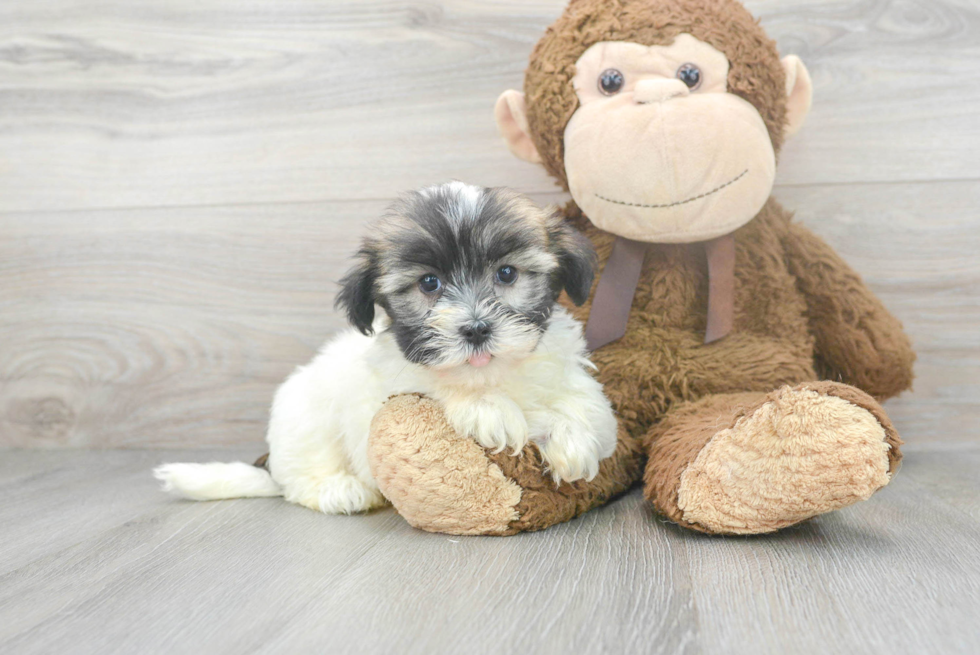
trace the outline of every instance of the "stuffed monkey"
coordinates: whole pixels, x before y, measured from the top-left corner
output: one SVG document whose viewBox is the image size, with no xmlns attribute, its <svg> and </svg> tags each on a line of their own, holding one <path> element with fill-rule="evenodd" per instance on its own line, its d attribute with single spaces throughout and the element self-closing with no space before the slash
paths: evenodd
<svg viewBox="0 0 980 655">
<path fill-rule="evenodd" d="M 914 354 L 900 324 L 830 247 L 797 222 L 770 196 L 782 140 L 800 128 L 809 109 L 812 83 L 797 57 L 779 58 L 775 45 L 741 4 L 731 0 L 574 0 L 532 51 L 523 92 L 506 91 L 496 104 L 496 122 L 513 154 L 544 167 L 573 198 L 563 212 L 597 247 L 602 271 L 586 305 L 567 308 L 583 322 L 599 376 L 620 420 L 619 447 L 594 480 L 554 487 L 533 444 L 519 455 L 492 454 L 452 433 L 432 401 L 414 396 L 393 398 L 375 419 L 369 457 L 382 491 L 408 521 L 419 528 L 450 533 L 503 534 L 544 528 L 606 502 L 642 478 L 645 495 L 660 513 L 683 527 L 708 533 L 747 534 L 770 532 L 865 499 L 889 482 L 901 459 L 899 436 L 878 402 L 911 387 Z"/>
</svg>

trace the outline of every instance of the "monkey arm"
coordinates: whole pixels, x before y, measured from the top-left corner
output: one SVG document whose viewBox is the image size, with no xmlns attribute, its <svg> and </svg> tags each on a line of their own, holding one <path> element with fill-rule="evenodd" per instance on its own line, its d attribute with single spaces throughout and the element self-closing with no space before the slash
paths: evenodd
<svg viewBox="0 0 980 655">
<path fill-rule="evenodd" d="M 591 481 L 580 480 L 556 486 L 536 445 L 527 445 L 518 457 L 506 452 L 494 453 L 479 446 L 474 440 L 460 436 L 447 421 L 440 406 L 431 399 L 415 395 L 401 395 L 389 399 L 373 420 L 368 448 L 368 457 L 372 472 L 382 493 L 412 526 L 428 531 L 455 534 L 511 535 L 518 532 L 540 530 L 575 517 L 627 491 L 641 477 L 644 455 L 640 441 L 620 428 L 615 452 L 600 463 L 598 475 Z"/>
<path fill-rule="evenodd" d="M 856 272 L 824 241 L 800 224 L 790 223 L 784 240 L 789 268 L 806 298 L 810 329 L 816 339 L 816 369 L 824 378 L 851 384 L 880 399 L 892 397 L 911 387 L 913 375 L 912 366 L 916 356 L 899 320 L 894 317 L 864 283 Z"/>
</svg>

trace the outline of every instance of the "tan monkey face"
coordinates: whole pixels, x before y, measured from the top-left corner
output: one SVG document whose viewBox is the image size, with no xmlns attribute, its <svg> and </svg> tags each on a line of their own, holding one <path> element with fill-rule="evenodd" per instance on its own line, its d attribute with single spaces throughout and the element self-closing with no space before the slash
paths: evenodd
<svg viewBox="0 0 980 655">
<path fill-rule="evenodd" d="M 639 241 L 663 243 L 686 243 L 711 239 L 731 232 L 755 217 L 771 193 L 775 175 L 775 155 L 767 128 L 758 111 L 747 101 L 727 92 L 729 62 L 722 52 L 688 34 L 680 34 L 670 46 L 646 46 L 629 42 L 600 42 L 588 48 L 577 61 L 573 85 L 580 104 L 564 131 L 564 162 L 571 196 L 595 225 L 607 231 Z"/>
</svg>

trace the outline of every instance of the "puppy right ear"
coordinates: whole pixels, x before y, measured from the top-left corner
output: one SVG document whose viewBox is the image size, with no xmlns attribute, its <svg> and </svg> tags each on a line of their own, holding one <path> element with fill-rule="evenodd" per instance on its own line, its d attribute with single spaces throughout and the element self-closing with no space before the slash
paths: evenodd
<svg viewBox="0 0 980 655">
<path fill-rule="evenodd" d="M 358 253 L 359 263 L 347 272 L 340 282 L 342 288 L 338 294 L 335 303 L 335 307 L 344 311 L 350 324 L 363 334 L 370 335 L 374 333 L 372 325 L 375 313 L 375 299 L 374 286 L 377 275 L 373 256 L 368 250 L 363 250 Z"/>
<path fill-rule="evenodd" d="M 559 263 L 556 280 L 559 291 L 563 288 L 575 305 L 579 306 L 588 301 L 597 266 L 597 255 L 593 245 L 587 237 L 565 220 L 562 214 L 556 213 L 552 218 L 552 224 L 548 230 L 552 251 L 557 255 Z"/>
</svg>

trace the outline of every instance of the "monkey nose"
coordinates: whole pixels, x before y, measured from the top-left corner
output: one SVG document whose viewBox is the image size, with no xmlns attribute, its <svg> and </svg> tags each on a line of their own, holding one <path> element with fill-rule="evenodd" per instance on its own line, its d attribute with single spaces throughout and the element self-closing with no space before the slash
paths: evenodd
<svg viewBox="0 0 980 655">
<path fill-rule="evenodd" d="M 464 325 L 460 329 L 460 333 L 467 342 L 474 346 L 479 346 L 486 342 L 490 337 L 492 333 L 490 324 L 485 321 L 477 320 Z"/>
<path fill-rule="evenodd" d="M 685 83 L 678 79 L 648 79 L 637 82 L 633 91 L 634 101 L 638 104 L 646 104 L 665 101 L 679 97 L 689 96 L 689 89 Z"/>
</svg>

